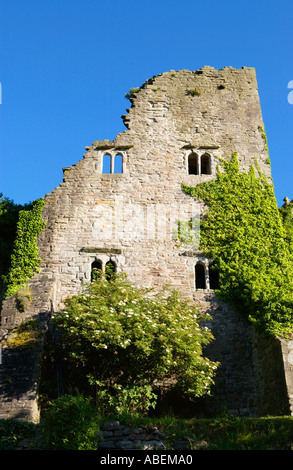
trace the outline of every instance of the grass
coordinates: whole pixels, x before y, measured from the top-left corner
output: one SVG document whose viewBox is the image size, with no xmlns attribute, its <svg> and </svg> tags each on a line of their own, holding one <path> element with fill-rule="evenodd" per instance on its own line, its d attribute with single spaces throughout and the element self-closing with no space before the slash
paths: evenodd
<svg viewBox="0 0 293 470">
<path fill-rule="evenodd" d="M 167 444 L 168 451 L 174 448 L 174 443 L 184 437 L 188 437 L 191 449 L 196 447 L 196 442 L 203 441 L 207 443 L 205 449 L 211 450 L 293 450 L 293 417 L 240 418 L 224 416 L 213 419 L 181 419 L 171 416 L 166 416 L 162 418 L 145 418 L 132 416 L 116 417 L 112 418 L 130 426 L 137 426 L 141 424 L 148 426 L 155 426 L 164 433 L 164 440 Z M 39 430 L 38 425 L 14 420 L 0 420 L 0 450 L 16 450 L 24 439 L 31 439 L 33 450 L 35 437 Z"/>
<path fill-rule="evenodd" d="M 242 418 L 227 416 L 220 417 L 213 419 L 180 419 L 171 416 L 162 418 L 146 418 L 142 421 L 140 418 L 127 417 L 119 419 L 121 423 L 133 426 L 141 423 L 151 426 L 157 426 L 164 434 L 168 445 L 168 449 L 172 449 L 177 440 L 188 437 L 192 447 L 192 441 L 196 449 L 196 443 L 202 441 L 206 441 L 207 445 L 206 450 L 293 450 L 293 417 Z"/>
</svg>

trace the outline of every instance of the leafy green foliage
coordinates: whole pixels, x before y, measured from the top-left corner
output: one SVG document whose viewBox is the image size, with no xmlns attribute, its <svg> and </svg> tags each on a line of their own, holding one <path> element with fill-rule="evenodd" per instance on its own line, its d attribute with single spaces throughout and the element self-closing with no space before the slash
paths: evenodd
<svg viewBox="0 0 293 470">
<path fill-rule="evenodd" d="M 32 319 L 23 322 L 14 329 L 7 337 L 5 341 L 6 344 L 14 348 L 23 348 L 21 349 L 33 348 L 37 345 L 39 345 L 41 341 L 43 336 L 43 331 L 42 333 L 40 325 L 36 320 Z"/>
<path fill-rule="evenodd" d="M 10 259 L 13 247 L 14 240 L 16 235 L 17 223 L 20 210 L 22 210 L 29 207 L 29 205 L 24 206 L 16 204 L 11 200 L 4 196 L 0 192 L 0 277 L 4 275 L 8 272 L 10 265 Z"/>
<path fill-rule="evenodd" d="M 125 98 L 131 100 L 129 101 L 133 101 L 133 100 L 138 92 L 140 91 L 140 88 L 138 87 L 136 88 L 132 88 L 128 91 L 129 92 L 125 94 Z"/>
<path fill-rule="evenodd" d="M 41 261 L 39 257 L 37 242 L 37 237 L 41 232 L 45 226 L 45 224 L 42 220 L 42 211 L 45 201 L 43 200 L 35 200 L 29 210 L 21 210 L 19 213 L 19 217 L 17 225 L 16 237 L 14 243 L 11 258 L 11 264 L 10 269 L 7 275 L 3 276 L 6 286 L 6 290 L 5 295 L 8 296 L 15 294 L 20 288 L 25 287 L 27 282 L 38 270 L 39 265 Z"/>
<path fill-rule="evenodd" d="M 54 319 L 56 327 L 62 327 L 62 332 L 60 345 L 68 363 L 74 358 L 76 371 L 79 366 L 95 388 L 97 405 L 101 413 L 145 411 L 156 404 L 155 387 L 169 379 L 174 379 L 177 387 L 185 394 L 192 397 L 201 396 L 210 392 L 217 365 L 202 356 L 202 345 L 208 344 L 213 338 L 207 327 L 199 327 L 207 316 L 198 312 L 194 305 L 179 297 L 178 292 L 165 290 L 154 295 L 149 289 L 137 289 L 128 283 L 124 274 L 119 274 L 108 280 L 101 278 L 88 285 L 84 293 L 67 299 L 65 311 Z"/>
<path fill-rule="evenodd" d="M 132 427 L 137 427 L 143 424 L 146 427 L 157 427 L 163 434 L 168 450 L 174 449 L 174 442 L 184 439 L 185 443 L 187 436 L 190 444 L 190 449 L 197 448 L 197 443 L 206 443 L 207 450 L 293 450 L 293 417 L 246 418 L 232 417 L 228 415 L 220 416 L 214 419 L 183 419 L 173 416 L 164 416 L 164 418 L 129 415 L 123 417 L 119 417 L 120 423 Z M 82 427 L 78 416 L 83 416 L 84 398 L 76 399 L 83 404 L 79 407 L 74 419 L 70 419 L 70 407 L 67 407 L 66 402 L 70 403 L 71 397 L 59 397 L 56 407 L 51 404 L 50 417 L 45 424 L 44 415 L 41 420 L 41 425 L 13 419 L 0 420 L 0 450 L 18 450 L 24 439 L 28 449 L 55 450 L 70 446 L 69 440 L 73 438 L 71 450 L 77 450 L 77 446 L 87 450 L 97 450 L 96 436 L 96 422 L 98 427 L 103 421 L 99 416 L 97 417 L 94 409 L 89 409 L 92 417 L 82 421 Z M 54 423 L 54 418 L 57 414 L 56 427 Z M 56 428 L 61 422 L 61 428 Z"/>
<path fill-rule="evenodd" d="M 200 220 L 198 217 L 194 217 L 191 221 L 185 221 L 177 220 L 177 228 L 174 229 L 173 234 L 173 239 L 178 240 L 178 244 L 185 248 L 194 249 L 194 250 L 198 249 L 200 242 Z"/>
<path fill-rule="evenodd" d="M 19 444 L 23 439 L 33 439 L 36 433 L 36 425 L 27 422 L 11 419 L 5 420 L 0 420 L 0 451 L 5 450 L 15 450 Z"/>
<path fill-rule="evenodd" d="M 217 179 L 199 185 L 195 188 L 183 186 L 184 191 L 199 200 L 203 200 L 207 208 L 201 222 L 200 246 L 207 257 L 214 260 L 214 264 L 220 273 L 220 289 L 216 292 L 223 300 L 237 307 L 260 329 L 274 335 L 291 336 L 293 329 L 293 258 L 288 246 L 285 232 L 275 198 L 273 186 L 258 168 L 258 177 L 253 166 L 248 173 L 240 173 L 237 154 L 234 154 L 230 162 L 220 159 L 225 171 L 218 170 Z"/>
<path fill-rule="evenodd" d="M 45 446 L 48 450 L 96 450 L 98 445 L 99 430 L 96 412 L 93 406 L 89 400 L 81 396 L 74 396 L 64 395 L 52 402 L 50 408 L 41 419 L 41 427 L 42 435 Z"/>
<path fill-rule="evenodd" d="M 291 252 L 293 252 L 293 201 L 289 202 L 289 200 L 287 200 L 285 204 L 281 207 L 280 206 L 279 210 L 283 224 L 285 231 L 285 236 L 288 247 Z M 289 198 L 284 198 L 287 199 Z"/>
<path fill-rule="evenodd" d="M 260 126 L 259 125 L 259 129 L 262 135 L 264 142 L 264 149 L 267 153 L 268 154 L 269 154 L 268 143 L 266 133 L 264 127 Z"/>
</svg>

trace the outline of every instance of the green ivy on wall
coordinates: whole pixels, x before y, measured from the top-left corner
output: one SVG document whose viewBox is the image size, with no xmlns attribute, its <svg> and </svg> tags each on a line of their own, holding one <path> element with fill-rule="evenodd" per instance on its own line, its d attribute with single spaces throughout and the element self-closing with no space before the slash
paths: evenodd
<svg viewBox="0 0 293 470">
<path fill-rule="evenodd" d="M 42 221 L 42 210 L 45 202 L 42 198 L 33 202 L 30 210 L 23 210 L 19 212 L 19 217 L 17 225 L 16 236 L 12 252 L 10 269 L 7 275 L 3 277 L 6 288 L 5 293 L 5 297 L 13 295 L 21 288 L 25 287 L 28 281 L 38 270 L 41 260 L 39 257 L 37 242 L 37 237 L 41 232 L 45 226 L 45 222 Z"/>
<path fill-rule="evenodd" d="M 31 207 L 27 204 L 24 205 L 16 204 L 11 200 L 0 193 L 0 286 L 1 282 L 2 276 L 7 274 L 9 270 L 12 251 L 16 233 L 17 222 L 19 217 L 19 212 L 22 210 L 27 210 Z"/>
<path fill-rule="evenodd" d="M 281 207 L 279 209 L 280 214 L 282 219 L 286 235 L 286 238 L 287 244 L 291 252 L 293 252 L 293 201 L 289 202 L 289 198 L 285 198 L 285 204 Z"/>
<path fill-rule="evenodd" d="M 285 231 L 274 193 L 274 188 L 256 164 L 258 175 L 252 165 L 249 172 L 240 172 L 237 154 L 234 154 L 230 162 L 219 158 L 224 171 L 218 166 L 216 179 L 208 182 L 202 183 L 195 187 L 181 186 L 184 191 L 199 200 L 203 200 L 207 207 L 201 220 L 200 233 L 200 248 L 208 258 L 214 260 L 215 267 L 220 271 L 220 288 L 216 293 L 220 298 L 244 313 L 251 322 L 262 331 L 278 336 L 291 337 L 293 330 L 293 254 L 290 250 Z"/>
</svg>

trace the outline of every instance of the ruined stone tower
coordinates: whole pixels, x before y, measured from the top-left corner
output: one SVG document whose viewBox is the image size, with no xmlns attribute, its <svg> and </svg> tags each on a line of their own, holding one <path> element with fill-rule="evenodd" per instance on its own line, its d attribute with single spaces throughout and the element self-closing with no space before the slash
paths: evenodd
<svg viewBox="0 0 293 470">
<path fill-rule="evenodd" d="M 46 203 L 42 213 L 47 226 L 39 237 L 38 244 L 42 260 L 41 271 L 28 282 L 34 296 L 29 309 L 22 315 L 16 310 L 13 297 L 4 302 L 1 317 L 3 334 L 24 318 L 61 311 L 66 296 L 78 293 L 84 283 L 89 282 L 94 268 L 104 271 L 108 262 L 117 272 L 124 271 L 134 285 L 159 287 L 169 283 L 213 315 L 211 326 L 216 340 L 207 353 L 222 364 L 216 384 L 216 394 L 210 405 L 211 413 L 225 409 L 239 415 L 253 415 L 289 412 L 288 380 L 284 368 L 284 354 L 291 352 L 279 343 L 263 345 L 243 318 L 214 295 L 215 281 L 209 274 L 210 260 L 205 259 L 196 246 L 187 248 L 179 244 L 175 236 L 178 219 L 187 221 L 199 215 L 202 202 L 193 200 L 181 190 L 181 183 L 191 186 L 215 178 L 218 157 L 229 159 L 237 151 L 241 171 L 247 171 L 256 158 L 262 171 L 270 178 L 270 168 L 262 132 L 263 124 L 254 69 L 244 67 L 238 70 L 229 67 L 219 70 L 205 67 L 197 71 L 171 71 L 152 78 L 139 88 L 129 91 L 131 107 L 122 119 L 127 129 L 112 141 L 95 141 L 86 151 L 82 159 L 71 167 L 63 169 L 63 182 L 53 191 L 45 196 Z M 274 358 L 276 365 L 270 361 L 270 372 L 266 373 L 264 365 L 268 359 L 267 353 Z M 9 408 L 17 407 L 19 396 Z M 273 385 L 268 392 L 267 385 L 273 380 Z M 30 390 L 33 397 L 35 382 Z M 8 411 L 4 408 L 0 418 Z"/>
</svg>

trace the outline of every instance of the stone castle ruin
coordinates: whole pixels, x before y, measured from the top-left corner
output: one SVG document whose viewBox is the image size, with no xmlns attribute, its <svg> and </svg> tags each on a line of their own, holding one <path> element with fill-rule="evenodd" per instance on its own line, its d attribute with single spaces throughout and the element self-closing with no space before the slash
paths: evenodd
<svg viewBox="0 0 293 470">
<path fill-rule="evenodd" d="M 132 106 L 122 118 L 127 129 L 116 137 L 115 141 L 95 141 L 86 151 L 82 159 L 72 166 L 63 169 L 63 183 L 45 197 L 43 216 L 46 226 L 38 238 L 39 255 L 42 259 L 41 270 L 28 283 L 33 298 L 28 309 L 20 313 L 12 296 L 4 300 L 1 315 L 1 337 L 7 336 L 14 327 L 25 319 L 36 317 L 46 322 L 52 312 L 60 312 L 65 298 L 79 292 L 83 284 L 90 281 L 96 269 L 104 271 L 108 265 L 116 272 L 125 272 L 134 285 L 158 288 L 166 284 L 171 285 L 212 315 L 210 327 L 215 338 L 205 354 L 221 364 L 216 380 L 215 392 L 208 405 L 209 414 L 214 415 L 224 410 L 239 416 L 252 416 L 293 414 L 293 342 L 261 338 L 241 315 L 216 297 L 217 278 L 210 269 L 211 260 L 205 258 L 196 245 L 185 247 L 175 237 L 178 220 L 197 220 L 203 208 L 201 201 L 195 201 L 181 190 L 181 184 L 193 186 L 216 177 L 216 167 L 219 157 L 230 160 L 233 153 L 238 152 L 240 170 L 247 171 L 256 158 L 262 171 L 270 178 L 270 168 L 261 130 L 263 123 L 254 68 L 235 69 L 228 67 L 218 70 L 207 66 L 197 71 L 171 71 L 149 79 L 138 89 L 131 89 L 128 96 Z M 0 418 L 11 417 L 38 420 L 38 359 L 41 351 L 36 351 L 17 367 L 17 356 L 7 349 L 3 349 L 0 388 Z M 13 379 L 6 381 L 2 378 L 10 374 Z"/>
</svg>

